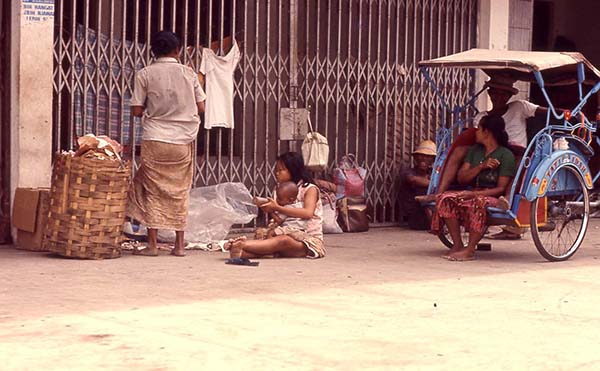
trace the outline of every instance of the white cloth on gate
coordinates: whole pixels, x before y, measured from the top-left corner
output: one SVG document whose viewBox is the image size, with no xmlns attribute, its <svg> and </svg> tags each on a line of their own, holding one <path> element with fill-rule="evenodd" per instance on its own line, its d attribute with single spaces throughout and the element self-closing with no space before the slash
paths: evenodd
<svg viewBox="0 0 600 371">
<path fill-rule="evenodd" d="M 207 98 L 205 104 L 205 128 L 210 129 L 214 127 L 234 128 L 233 93 L 233 75 L 241 57 L 241 54 L 235 39 L 230 50 L 225 56 L 217 56 L 214 51 L 209 48 L 203 48 L 200 70 L 205 76 L 206 86 L 205 84 Z"/>
</svg>

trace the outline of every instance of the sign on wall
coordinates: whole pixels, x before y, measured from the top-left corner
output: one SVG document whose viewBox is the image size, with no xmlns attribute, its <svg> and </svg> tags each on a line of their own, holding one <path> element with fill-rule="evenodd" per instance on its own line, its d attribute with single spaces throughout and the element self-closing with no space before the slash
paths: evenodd
<svg viewBox="0 0 600 371">
<path fill-rule="evenodd" d="M 54 18 L 54 0 L 22 0 L 22 16 L 25 21 L 34 22 L 41 22 L 52 21 Z"/>
</svg>

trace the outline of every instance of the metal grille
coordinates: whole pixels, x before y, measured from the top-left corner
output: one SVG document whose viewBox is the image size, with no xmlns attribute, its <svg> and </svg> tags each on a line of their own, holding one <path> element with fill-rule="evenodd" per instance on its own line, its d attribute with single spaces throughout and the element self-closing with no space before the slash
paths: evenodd
<svg viewBox="0 0 600 371">
<path fill-rule="evenodd" d="M 180 35 L 188 49 L 182 53 L 182 62 L 196 68 L 199 64 L 201 47 L 211 47 L 219 53 L 227 53 L 233 38 L 240 44 L 242 59 L 235 73 L 234 102 L 235 129 L 201 130 L 197 144 L 195 186 L 231 181 L 244 182 L 254 194 L 269 194 L 275 182 L 273 164 L 279 153 L 300 148 L 298 143 L 278 140 L 279 109 L 296 105 L 312 107 L 311 115 L 317 130 L 327 136 L 330 143 L 332 165 L 344 154 L 353 153 L 368 170 L 367 190 L 377 223 L 398 222 L 395 184 L 401 167 L 409 162 L 412 149 L 420 140 L 433 137 L 439 121 L 437 102 L 418 72 L 416 63 L 420 60 L 465 50 L 475 45 L 476 0 L 337 0 L 226 1 L 222 0 L 57 0 L 54 87 L 54 143 L 56 149 L 72 149 L 76 137 L 87 132 L 110 135 L 123 143 L 129 156 L 135 161 L 139 142 L 140 124 L 130 116 L 128 104 L 132 91 L 134 72 L 152 61 L 147 40 L 159 29 L 171 29 Z M 451 94 L 451 101 L 463 100 L 469 92 L 471 77 L 463 72 L 434 72 L 434 78 Z"/>
</svg>

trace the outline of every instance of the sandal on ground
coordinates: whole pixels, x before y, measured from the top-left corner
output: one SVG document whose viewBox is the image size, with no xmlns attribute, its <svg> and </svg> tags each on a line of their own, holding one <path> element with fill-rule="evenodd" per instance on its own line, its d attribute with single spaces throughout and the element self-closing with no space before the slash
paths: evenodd
<svg viewBox="0 0 600 371">
<path fill-rule="evenodd" d="M 253 262 L 246 258 L 233 258 L 225 260 L 225 264 L 235 265 L 252 266 L 258 266 L 260 262 Z"/>
<path fill-rule="evenodd" d="M 506 231 L 503 231 L 489 236 L 486 238 L 497 240 L 517 240 L 521 239 L 521 235 Z"/>
<path fill-rule="evenodd" d="M 473 256 L 468 257 L 464 259 L 460 259 L 450 256 L 448 256 L 447 259 L 448 261 L 459 262 L 471 261 L 475 260 L 475 257 Z"/>
</svg>

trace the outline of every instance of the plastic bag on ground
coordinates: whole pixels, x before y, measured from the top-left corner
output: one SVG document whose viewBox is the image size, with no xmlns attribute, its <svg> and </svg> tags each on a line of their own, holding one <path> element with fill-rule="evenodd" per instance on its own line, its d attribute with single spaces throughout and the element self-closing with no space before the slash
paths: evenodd
<svg viewBox="0 0 600 371">
<path fill-rule="evenodd" d="M 257 216 L 258 208 L 253 204 L 252 196 L 244 184 L 228 182 L 212 186 L 191 189 L 187 226 L 185 233 L 185 241 L 192 243 L 208 243 L 225 239 L 233 224 L 245 224 L 250 222 Z M 175 242 L 175 231 L 158 230 L 158 240 L 162 242 Z"/>
</svg>

